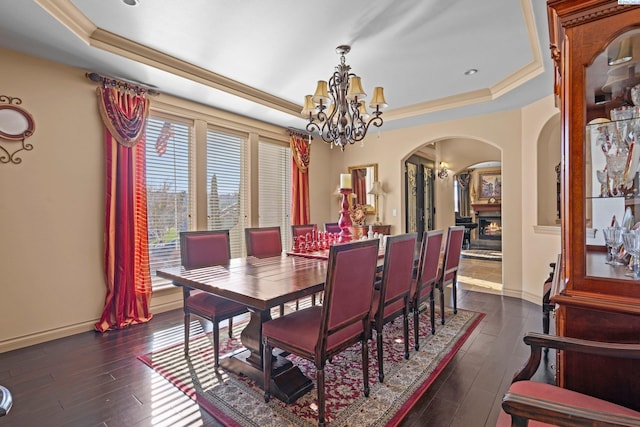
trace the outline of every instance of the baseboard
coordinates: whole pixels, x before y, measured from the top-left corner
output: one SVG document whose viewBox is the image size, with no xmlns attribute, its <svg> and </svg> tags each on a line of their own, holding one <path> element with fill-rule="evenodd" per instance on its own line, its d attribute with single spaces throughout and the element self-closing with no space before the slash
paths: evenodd
<svg viewBox="0 0 640 427">
<path fill-rule="evenodd" d="M 65 326 L 54 329 L 12 338 L 4 341 L 0 342 L 0 353 L 4 353 L 10 351 L 38 344 L 73 335 L 87 332 L 95 330 L 94 326 L 99 319 L 96 319 L 72 325 Z M 170 301 L 165 303 L 153 305 L 150 308 L 151 312 L 156 314 L 176 309 L 182 309 L 182 300 L 177 301 Z"/>
</svg>

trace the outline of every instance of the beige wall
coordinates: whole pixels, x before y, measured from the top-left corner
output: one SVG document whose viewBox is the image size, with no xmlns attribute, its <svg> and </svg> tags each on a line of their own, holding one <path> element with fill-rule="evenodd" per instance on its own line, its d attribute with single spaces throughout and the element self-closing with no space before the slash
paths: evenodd
<svg viewBox="0 0 640 427">
<path fill-rule="evenodd" d="M 0 307 L 0 352 L 91 329 L 101 314 L 105 294 L 103 272 L 103 205 L 104 179 L 102 126 L 98 115 L 94 84 L 84 78 L 84 71 L 0 49 L 4 64 L 0 69 L 0 80 L 5 84 L 1 94 L 20 98 L 37 123 L 35 133 L 29 140 L 35 149 L 22 155 L 21 165 L 0 165 L 0 214 L 2 290 Z M 403 160 L 415 150 L 435 141 L 457 139 L 478 141 L 501 149 L 503 166 L 503 224 L 505 231 L 503 273 L 505 294 L 540 302 L 541 285 L 548 272 L 548 263 L 559 250 L 559 235 L 536 233 L 536 198 L 528 196 L 536 181 L 535 157 L 538 136 L 548 119 L 557 112 L 550 97 L 524 109 L 388 132 L 373 131 L 362 148 L 350 145 L 343 153 L 316 139 L 313 143 L 310 171 L 311 221 L 319 224 L 335 221 L 338 204 L 332 193 L 338 183 L 339 175 L 350 165 L 378 163 L 380 180 L 388 194 L 381 201 L 381 217 L 397 234 L 404 229 L 403 202 Z M 214 115 L 224 124 L 239 120 L 256 132 L 263 132 L 272 137 L 285 135 L 283 130 L 162 95 L 152 100 L 152 104 L 169 111 L 200 110 L 203 118 Z M 179 307 L 182 299 L 176 289 L 153 294 L 152 312 Z M 452 191 L 437 189 L 437 207 L 446 206 Z M 439 212 L 438 228 L 452 223 L 454 216 Z M 454 159 L 444 159 L 453 165 Z"/>
</svg>

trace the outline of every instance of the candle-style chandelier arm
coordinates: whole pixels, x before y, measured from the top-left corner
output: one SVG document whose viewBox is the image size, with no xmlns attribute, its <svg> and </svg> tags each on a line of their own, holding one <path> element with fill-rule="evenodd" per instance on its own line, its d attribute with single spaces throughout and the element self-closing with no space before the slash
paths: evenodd
<svg viewBox="0 0 640 427">
<path fill-rule="evenodd" d="M 382 87 L 374 88 L 374 95 L 370 106 L 375 109 L 371 116 L 367 113 L 364 100 L 366 94 L 362 88 L 360 78 L 355 74 L 350 72 L 351 67 L 345 64 L 345 54 L 349 52 L 350 46 L 339 46 L 336 50 L 340 55 L 340 62 L 328 82 L 320 81 L 314 95 L 307 95 L 302 113 L 308 116 L 307 132 L 317 132 L 326 143 L 334 144 L 343 150 L 347 144 L 353 144 L 364 139 L 371 124 L 379 128 L 383 123 L 380 108 L 386 106 Z"/>
</svg>

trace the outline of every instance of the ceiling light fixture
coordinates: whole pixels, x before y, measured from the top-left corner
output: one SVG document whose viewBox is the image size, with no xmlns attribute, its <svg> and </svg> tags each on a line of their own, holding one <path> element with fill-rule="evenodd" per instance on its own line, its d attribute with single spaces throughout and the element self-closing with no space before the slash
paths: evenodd
<svg viewBox="0 0 640 427">
<path fill-rule="evenodd" d="M 464 72 L 464 74 L 468 76 L 472 75 L 477 73 L 479 71 L 476 69 L 470 69 Z"/>
<path fill-rule="evenodd" d="M 371 117 L 366 110 L 365 103 L 366 94 L 362 88 L 360 77 L 350 71 L 351 67 L 345 64 L 345 55 L 352 49 L 347 45 L 341 45 L 336 48 L 336 53 L 340 54 L 340 63 L 336 68 L 328 83 L 324 81 L 319 81 L 314 95 L 306 95 L 302 114 L 308 117 L 307 131 L 312 132 L 317 131 L 320 136 L 326 143 L 338 146 L 344 151 L 345 146 L 363 140 L 371 124 L 379 128 L 383 123 L 381 108 L 387 107 L 382 87 L 375 87 L 369 108 L 375 109 Z"/>
<path fill-rule="evenodd" d="M 138 5 L 140 1 L 138 0 L 121 0 L 127 5 L 132 6 L 136 6 Z"/>
</svg>

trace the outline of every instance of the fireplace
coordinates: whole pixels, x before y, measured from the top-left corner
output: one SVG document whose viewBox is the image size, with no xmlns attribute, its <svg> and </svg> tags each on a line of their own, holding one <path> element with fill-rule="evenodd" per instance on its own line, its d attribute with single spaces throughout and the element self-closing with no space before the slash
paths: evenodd
<svg viewBox="0 0 640 427">
<path fill-rule="evenodd" d="M 478 221 L 479 225 L 478 230 L 478 239 L 501 240 L 501 216 L 496 216 L 480 215 Z"/>
<path fill-rule="evenodd" d="M 475 212 L 478 225 L 478 239 L 487 240 L 501 240 L 502 235 L 501 212 L 501 204 L 497 203 L 495 204 L 473 204 L 472 207 Z"/>
</svg>

